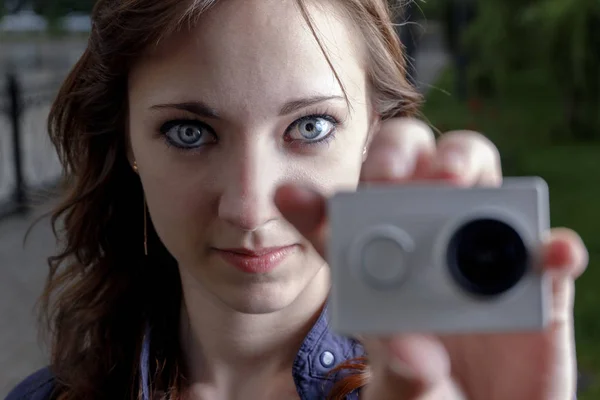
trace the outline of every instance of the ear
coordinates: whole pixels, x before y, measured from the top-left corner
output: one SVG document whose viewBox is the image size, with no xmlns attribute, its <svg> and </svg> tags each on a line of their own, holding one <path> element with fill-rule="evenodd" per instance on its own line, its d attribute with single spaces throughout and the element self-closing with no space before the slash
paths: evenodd
<svg viewBox="0 0 600 400">
<path fill-rule="evenodd" d="M 132 169 L 137 173 L 137 169 L 136 160 L 133 150 L 131 142 L 131 137 L 129 129 L 129 125 L 126 121 L 125 128 L 125 133 L 124 131 L 125 136 L 126 156 L 129 164 Z"/>
<path fill-rule="evenodd" d="M 134 157 L 132 152 L 128 149 L 127 154 L 127 159 L 130 166 L 134 171 L 135 172 L 137 173 L 137 164 Z"/>
</svg>

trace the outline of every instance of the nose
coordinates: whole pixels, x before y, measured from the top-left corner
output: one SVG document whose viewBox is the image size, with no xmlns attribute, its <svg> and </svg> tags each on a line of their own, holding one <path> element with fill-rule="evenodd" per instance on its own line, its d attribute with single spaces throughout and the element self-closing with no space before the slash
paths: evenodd
<svg viewBox="0 0 600 400">
<path fill-rule="evenodd" d="M 256 231 L 269 222 L 277 218 L 278 212 L 273 201 L 273 197 L 277 182 L 277 173 L 276 162 L 273 155 L 269 155 L 267 151 L 262 150 L 255 145 L 246 144 L 240 151 L 233 153 L 224 167 L 223 182 L 224 186 L 219 201 L 218 212 L 221 219 L 241 230 L 248 231 Z"/>
</svg>

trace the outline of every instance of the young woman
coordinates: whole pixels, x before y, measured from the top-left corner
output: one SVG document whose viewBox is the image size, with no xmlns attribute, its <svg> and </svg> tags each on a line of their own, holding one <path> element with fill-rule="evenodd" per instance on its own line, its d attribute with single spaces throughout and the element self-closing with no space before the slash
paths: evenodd
<svg viewBox="0 0 600 400">
<path fill-rule="evenodd" d="M 51 260 L 51 272 L 42 298 L 43 316 L 51 331 L 51 366 L 30 376 L 9 395 L 9 399 L 304 399 L 386 399 L 563 400 L 572 397 L 576 388 L 572 311 L 573 281 L 586 267 L 586 250 L 576 234 L 566 229 L 551 231 L 544 249 L 546 269 L 555 271 L 555 301 L 552 327 L 545 333 L 482 335 L 438 338 L 423 335 L 353 339 L 339 336 L 328 329 L 325 312 L 330 285 L 328 268 L 322 256 L 327 243 L 324 198 L 339 189 L 356 188 L 359 182 L 374 181 L 400 184 L 413 180 L 441 180 L 464 186 L 501 184 L 502 177 L 496 148 L 476 132 L 450 132 L 437 143 L 428 127 L 414 119 L 421 99 L 406 82 L 403 54 L 392 25 L 387 2 L 383 0 L 99 0 L 93 12 L 93 28 L 87 49 L 65 82 L 50 114 L 49 131 L 65 166 L 70 189 L 54 215 L 65 250 Z"/>
</svg>

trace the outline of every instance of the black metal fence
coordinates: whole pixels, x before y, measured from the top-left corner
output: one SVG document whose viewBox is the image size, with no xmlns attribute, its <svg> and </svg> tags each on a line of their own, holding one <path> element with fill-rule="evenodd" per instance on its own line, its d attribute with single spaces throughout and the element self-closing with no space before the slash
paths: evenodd
<svg viewBox="0 0 600 400">
<path fill-rule="evenodd" d="M 57 183 L 61 175 L 61 167 L 56 154 L 50 143 L 46 128 L 47 115 L 52 101 L 60 84 L 60 77 L 53 75 L 34 75 L 20 76 L 14 73 L 4 75 L 4 84 L 0 86 L 0 219 L 15 213 L 26 213 L 36 195 Z"/>
</svg>

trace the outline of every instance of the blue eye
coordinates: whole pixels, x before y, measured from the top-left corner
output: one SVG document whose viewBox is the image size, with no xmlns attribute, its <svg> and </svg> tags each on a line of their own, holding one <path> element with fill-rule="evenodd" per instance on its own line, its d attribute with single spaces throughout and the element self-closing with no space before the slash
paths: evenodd
<svg viewBox="0 0 600 400">
<path fill-rule="evenodd" d="M 311 116 L 304 117 L 294 122 L 290 128 L 287 135 L 291 141 L 319 142 L 326 139 L 335 129 L 337 125 L 337 121 L 333 117 L 324 115 L 322 116 L 311 115 Z"/>
<path fill-rule="evenodd" d="M 191 120 L 185 121 L 170 121 L 165 124 L 159 129 L 166 138 L 168 142 L 178 148 L 189 149 L 195 148 L 207 144 L 214 143 L 217 141 L 214 133 L 211 128 L 200 122 Z"/>
</svg>

